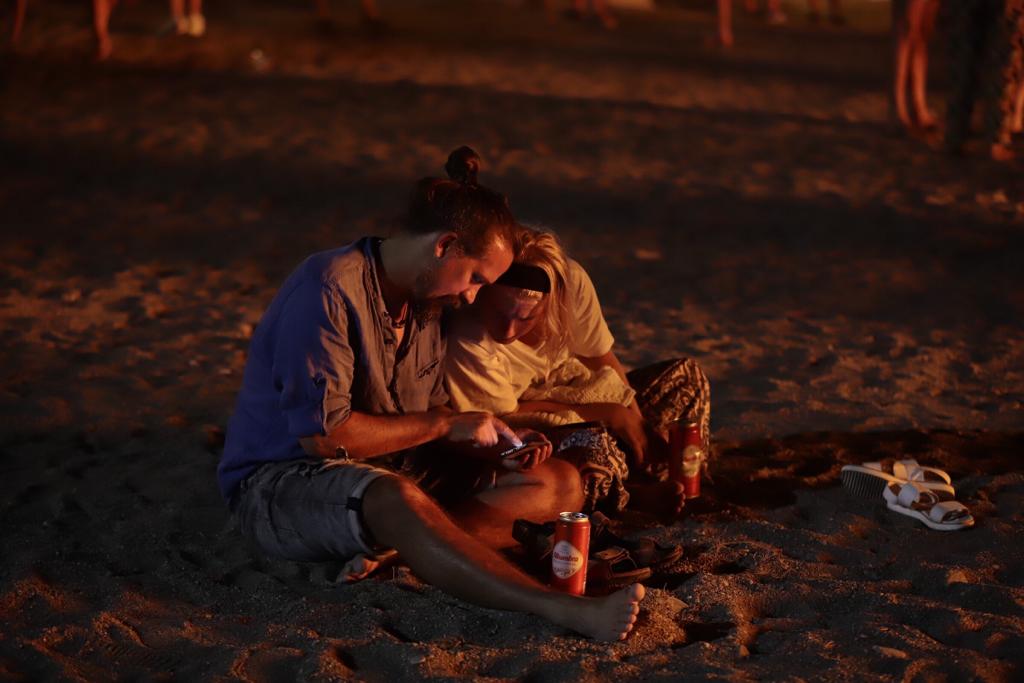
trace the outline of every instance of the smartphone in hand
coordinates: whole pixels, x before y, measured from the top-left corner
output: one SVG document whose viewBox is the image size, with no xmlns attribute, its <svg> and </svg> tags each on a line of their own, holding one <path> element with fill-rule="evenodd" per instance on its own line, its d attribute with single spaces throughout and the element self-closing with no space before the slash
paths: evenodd
<svg viewBox="0 0 1024 683">
<path fill-rule="evenodd" d="M 504 450 L 499 453 L 499 457 L 503 460 L 505 459 L 522 460 L 530 451 L 539 447 L 539 444 L 527 442 L 519 446 L 513 445 Z"/>
<path fill-rule="evenodd" d="M 505 469 L 513 471 L 526 471 L 532 469 L 538 464 L 538 460 L 543 444 L 535 441 L 525 443 L 520 446 L 512 446 L 499 452 L 499 461 Z"/>
</svg>

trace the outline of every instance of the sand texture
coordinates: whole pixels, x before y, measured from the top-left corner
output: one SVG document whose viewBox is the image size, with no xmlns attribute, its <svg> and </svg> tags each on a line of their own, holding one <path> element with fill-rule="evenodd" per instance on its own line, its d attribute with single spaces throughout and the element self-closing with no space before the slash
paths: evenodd
<svg viewBox="0 0 1024 683">
<path fill-rule="evenodd" d="M 1024 274 L 1024 180 L 1020 164 L 993 165 L 975 148 L 952 160 L 891 128 L 886 108 L 888 36 L 876 30 L 762 26 L 742 17 L 732 54 L 711 46 L 712 19 L 704 5 L 629 15 L 611 35 L 588 23 L 545 23 L 539 9 L 483 3 L 385 7 L 393 26 L 382 38 L 365 35 L 349 6 L 337 7 L 334 32 L 316 33 L 306 7 L 211 2 L 208 36 L 199 42 L 154 36 L 166 10 L 160 3 L 119 6 L 112 26 L 117 51 L 109 64 L 93 65 L 85 6 L 48 1 L 31 4 L 21 52 L 0 56 L 0 627 L 0 680 L 383 680 L 491 678 L 532 680 L 804 680 L 1013 681 L 1024 677 Z M 680 563 L 650 580 L 639 624 L 628 641 L 611 646 L 582 640 L 537 618 L 479 609 L 447 596 L 397 565 L 358 585 L 337 585 L 338 566 L 284 563 L 255 556 L 238 536 L 216 491 L 214 474 L 253 326 L 285 276 L 306 255 L 385 228 L 401 209 L 415 178 L 440 172 L 447 151 L 466 142 L 483 154 L 485 182 L 508 193 L 519 218 L 556 229 L 594 278 L 622 358 L 632 366 L 684 355 L 698 359 L 712 379 L 717 463 L 705 503 L 674 524 L 648 532 L 686 547 Z M 906 456 L 947 469 L 978 523 L 971 531 L 942 534 L 846 493 L 838 483 L 842 464 Z M 647 520 L 628 516 L 619 530 L 634 535 Z"/>
</svg>

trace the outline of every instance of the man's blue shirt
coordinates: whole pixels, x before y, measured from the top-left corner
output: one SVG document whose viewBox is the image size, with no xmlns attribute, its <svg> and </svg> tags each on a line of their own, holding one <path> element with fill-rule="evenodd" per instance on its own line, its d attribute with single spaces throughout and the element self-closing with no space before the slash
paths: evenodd
<svg viewBox="0 0 1024 683">
<path fill-rule="evenodd" d="M 401 346 L 382 299 L 377 266 L 379 238 L 366 237 L 343 248 L 311 255 L 290 275 L 273 300 L 253 334 L 241 387 L 227 431 L 224 453 L 218 468 L 218 483 L 223 496 L 230 501 L 242 480 L 264 463 L 308 457 L 299 443 L 299 438 L 326 434 L 347 420 L 352 411 L 381 415 L 393 415 L 423 411 L 448 403 L 441 375 L 445 346 L 437 318 L 421 318 L 407 325 Z"/>
</svg>

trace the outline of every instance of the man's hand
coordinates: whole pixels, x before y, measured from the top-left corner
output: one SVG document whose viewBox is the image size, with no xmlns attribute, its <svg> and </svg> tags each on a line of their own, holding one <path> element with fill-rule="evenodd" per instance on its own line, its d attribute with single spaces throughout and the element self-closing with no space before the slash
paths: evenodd
<svg viewBox="0 0 1024 683">
<path fill-rule="evenodd" d="M 504 437 L 517 446 L 523 443 L 512 429 L 502 421 L 490 413 L 484 412 L 467 412 L 465 413 L 455 413 L 449 416 L 447 439 L 456 442 L 472 442 L 478 446 L 494 446 L 498 444 L 500 437 Z"/>
<path fill-rule="evenodd" d="M 599 420 L 605 423 L 613 435 L 624 442 L 633 457 L 633 464 L 640 467 L 645 463 L 648 444 L 645 429 L 645 422 L 639 411 L 619 404 L 611 403 L 580 404 L 576 409 L 586 420 Z"/>
<path fill-rule="evenodd" d="M 524 444 L 524 448 L 502 459 L 500 464 L 507 469 L 514 471 L 530 471 L 548 459 L 553 451 L 553 446 L 546 436 L 534 430 L 526 429 L 517 430 L 516 434 Z"/>
</svg>

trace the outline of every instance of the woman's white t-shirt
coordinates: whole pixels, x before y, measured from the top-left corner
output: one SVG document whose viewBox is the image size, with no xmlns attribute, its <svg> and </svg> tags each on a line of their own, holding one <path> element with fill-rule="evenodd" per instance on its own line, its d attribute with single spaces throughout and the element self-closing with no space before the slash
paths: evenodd
<svg viewBox="0 0 1024 683">
<path fill-rule="evenodd" d="M 519 398 L 531 385 L 544 383 L 552 372 L 573 356 L 598 357 L 608 353 L 614 345 L 614 340 L 603 316 L 594 286 L 584 269 L 575 260 L 570 260 L 567 275 L 567 305 L 570 316 L 570 341 L 568 346 L 549 352 L 543 352 L 520 341 L 504 344 L 496 343 L 470 314 L 460 316 L 449 337 L 446 364 L 446 378 L 452 406 L 456 411 L 487 411 L 501 416 L 517 410 Z"/>
</svg>

